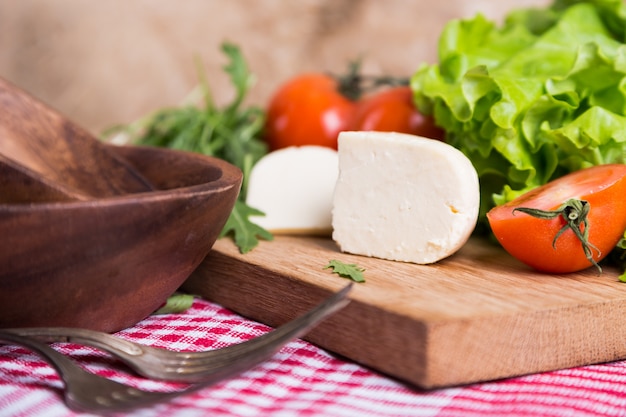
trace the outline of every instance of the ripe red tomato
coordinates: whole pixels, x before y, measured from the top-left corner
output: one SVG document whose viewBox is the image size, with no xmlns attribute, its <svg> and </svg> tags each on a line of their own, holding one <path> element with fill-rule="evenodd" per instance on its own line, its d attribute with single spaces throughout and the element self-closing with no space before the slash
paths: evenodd
<svg viewBox="0 0 626 417">
<path fill-rule="evenodd" d="M 352 99 L 342 93 L 343 86 L 330 75 L 312 73 L 299 76 L 289 81 L 279 88 L 270 100 L 267 110 L 265 129 L 265 139 L 270 150 L 274 150 L 290 146 L 317 145 L 337 149 L 337 137 L 339 132 L 349 130 L 371 130 L 407 133 L 438 139 L 444 139 L 444 131 L 435 126 L 433 119 L 418 112 L 413 103 L 412 94 L 409 86 L 385 88 L 362 98 Z M 347 88 L 359 90 L 358 78 L 348 79 L 358 84 L 348 84 Z"/>
<path fill-rule="evenodd" d="M 350 125 L 351 130 L 392 131 L 402 133 L 407 133 L 434 139 L 443 140 L 445 135 L 444 130 L 436 126 L 432 117 L 424 115 L 417 111 L 413 102 L 413 93 L 409 86 L 402 86 L 382 90 L 364 98 L 358 103 Z"/>
<path fill-rule="evenodd" d="M 289 81 L 278 89 L 270 101 L 267 111 L 265 129 L 265 138 L 271 151 L 290 146 L 316 145 L 337 149 L 337 137 L 340 131 L 347 130 L 349 121 L 354 110 L 355 104 L 339 92 L 339 86 L 337 81 L 328 75 L 312 73 L 299 76 Z"/>
<path fill-rule="evenodd" d="M 589 267 L 593 264 L 587 258 L 580 239 L 575 234 L 571 227 L 559 233 L 567 223 L 563 216 L 559 215 L 551 219 L 540 219 L 519 210 L 528 208 L 554 212 L 571 198 L 588 202 L 587 227 L 583 225 L 578 226 L 581 233 L 588 233 L 589 251 L 594 261 L 598 262 L 611 252 L 626 229 L 626 164 L 609 164 L 589 168 L 574 172 L 535 189 L 503 205 L 493 208 L 486 214 L 492 230 L 497 239 L 508 253 L 537 270 L 552 273 L 566 273 L 578 271 Z"/>
</svg>

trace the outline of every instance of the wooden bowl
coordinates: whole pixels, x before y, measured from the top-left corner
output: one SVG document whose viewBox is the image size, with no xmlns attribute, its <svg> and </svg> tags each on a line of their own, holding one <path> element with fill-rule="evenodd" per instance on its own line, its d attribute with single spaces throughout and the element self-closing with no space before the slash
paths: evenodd
<svg viewBox="0 0 626 417">
<path fill-rule="evenodd" d="M 18 197 L 27 202 L 53 196 L 54 201 L 87 200 L 155 190 L 151 184 L 126 161 L 110 151 L 103 142 L 65 116 L 23 90 L 0 77 L 0 164 L 1 184 L 0 203 L 9 202 L 10 198 Z"/>
<path fill-rule="evenodd" d="M 131 326 L 152 313 L 179 287 L 209 252 L 229 216 L 239 192 L 242 176 L 239 169 L 221 160 L 191 153 L 151 147 L 120 147 L 108 145 L 114 153 L 123 157 L 156 186 L 157 190 L 84 201 L 60 201 L 0 204 L 0 327 L 55 326 L 81 327 L 111 332 Z"/>
</svg>

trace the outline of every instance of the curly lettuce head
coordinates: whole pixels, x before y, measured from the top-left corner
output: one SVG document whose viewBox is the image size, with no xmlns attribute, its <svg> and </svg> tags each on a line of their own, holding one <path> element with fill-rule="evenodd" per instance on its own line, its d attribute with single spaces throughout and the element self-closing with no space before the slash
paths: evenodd
<svg viewBox="0 0 626 417">
<path fill-rule="evenodd" d="M 511 12 L 500 27 L 480 14 L 471 19 L 451 21 L 444 29 L 439 42 L 439 62 L 434 65 L 422 65 L 410 80 L 416 104 L 421 111 L 434 115 L 437 124 L 445 128 L 448 142 L 465 153 L 473 163 L 481 179 L 482 215 L 495 205 L 503 203 L 533 188 L 569 172 L 593 165 L 626 162 L 626 6 L 622 0 L 604 0 L 588 1 L 558 0 L 549 7 L 541 9 L 522 9 Z"/>
</svg>

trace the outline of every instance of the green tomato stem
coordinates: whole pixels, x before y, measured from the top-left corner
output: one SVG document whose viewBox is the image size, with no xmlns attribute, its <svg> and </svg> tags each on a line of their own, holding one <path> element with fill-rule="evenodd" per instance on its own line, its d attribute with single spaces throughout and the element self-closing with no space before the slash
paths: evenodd
<svg viewBox="0 0 626 417">
<path fill-rule="evenodd" d="M 570 199 L 555 210 L 544 210 L 532 208 L 520 207 L 514 209 L 513 212 L 519 211 L 537 218 L 549 220 L 560 216 L 564 219 L 566 224 L 556 233 L 552 243 L 553 248 L 556 248 L 556 241 L 567 229 L 572 230 L 575 235 L 581 243 L 585 256 L 590 263 L 597 268 L 599 273 L 602 273 L 602 269 L 598 263 L 593 259 L 593 249 L 600 255 L 601 251 L 596 246 L 589 242 L 588 237 L 589 232 L 588 215 L 590 211 L 590 205 L 586 200 Z"/>
<path fill-rule="evenodd" d="M 349 63 L 347 75 L 336 75 L 330 74 L 338 83 L 338 90 L 342 95 L 352 101 L 357 101 L 362 98 L 364 94 L 375 90 L 381 87 L 386 87 L 409 86 L 409 79 L 405 78 L 389 76 L 377 76 L 363 75 L 361 72 L 361 60 L 356 60 Z"/>
</svg>

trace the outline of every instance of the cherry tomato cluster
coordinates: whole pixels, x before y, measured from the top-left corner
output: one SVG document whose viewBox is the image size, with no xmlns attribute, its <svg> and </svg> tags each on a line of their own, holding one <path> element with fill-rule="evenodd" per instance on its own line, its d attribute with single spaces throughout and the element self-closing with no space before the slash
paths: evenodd
<svg viewBox="0 0 626 417">
<path fill-rule="evenodd" d="M 358 83 L 362 79 L 357 75 L 352 75 L 348 82 L 330 75 L 318 73 L 311 73 L 298 76 L 288 81 L 277 90 L 268 105 L 265 129 L 265 138 L 271 151 L 290 146 L 317 145 L 337 149 L 337 137 L 340 131 L 358 130 L 392 131 L 413 134 L 440 140 L 444 139 L 444 131 L 435 125 L 432 117 L 421 114 L 416 108 L 413 102 L 411 88 L 407 85 L 393 85 L 380 88 L 369 94 L 362 95 Z"/>
</svg>

